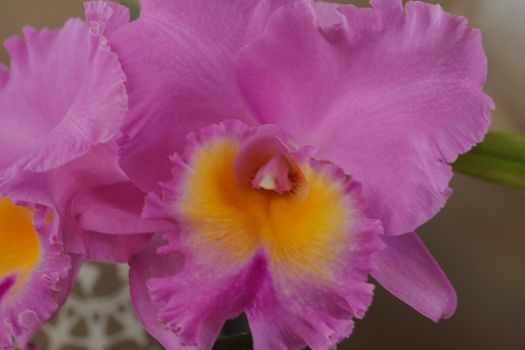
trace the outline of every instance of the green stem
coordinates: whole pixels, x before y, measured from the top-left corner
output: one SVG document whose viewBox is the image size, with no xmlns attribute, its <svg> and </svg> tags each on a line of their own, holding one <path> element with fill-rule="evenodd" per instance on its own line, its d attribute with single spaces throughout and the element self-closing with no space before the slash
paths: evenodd
<svg viewBox="0 0 525 350">
<path fill-rule="evenodd" d="M 516 188 L 525 189 L 525 136 L 498 132 L 489 132 L 485 140 L 470 152 L 460 157 L 457 162 L 453 165 L 455 171 L 461 173 L 488 181 Z"/>
</svg>

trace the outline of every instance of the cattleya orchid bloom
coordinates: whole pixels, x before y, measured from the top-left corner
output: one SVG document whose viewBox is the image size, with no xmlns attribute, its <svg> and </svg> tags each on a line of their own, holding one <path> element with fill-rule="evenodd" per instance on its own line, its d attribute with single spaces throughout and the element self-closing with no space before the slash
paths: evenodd
<svg viewBox="0 0 525 350">
<path fill-rule="evenodd" d="M 130 108 L 122 129 L 120 164 L 131 180 L 144 191 L 150 191 L 144 211 L 145 218 L 168 219 L 177 226 L 173 231 L 154 238 L 146 249 L 131 260 L 130 284 L 135 311 L 147 330 L 168 349 L 210 349 L 225 320 L 246 312 L 256 349 L 330 348 L 352 332 L 355 318 L 363 317 L 371 301 L 372 289 L 366 282 L 368 272 L 391 293 L 434 321 L 452 316 L 456 306 L 455 290 L 414 231 L 438 212 L 450 195 L 451 163 L 483 138 L 489 126 L 492 100 L 482 92 L 487 68 L 479 31 L 469 28 L 465 19 L 445 13 L 439 6 L 409 1 L 404 8 L 400 0 L 371 0 L 371 8 L 302 0 L 253 0 L 225 1 L 183 0 L 142 0 L 140 18 L 108 35 L 110 45 L 117 53 L 126 74 Z"/>
<path fill-rule="evenodd" d="M 81 260 L 130 262 L 131 295 L 139 320 L 168 349 L 210 349 L 226 320 L 246 312 L 256 349 L 328 349 L 352 333 L 355 318 L 362 318 L 372 301 L 372 286 L 366 282 L 369 274 L 396 296 L 433 321 L 452 316 L 457 302 L 453 287 L 414 231 L 438 212 L 450 194 L 451 163 L 483 138 L 488 128 L 493 101 L 482 92 L 487 68 L 479 32 L 470 28 L 465 19 L 445 13 L 439 6 L 409 1 L 404 8 L 400 0 L 371 0 L 371 9 L 306 0 L 142 0 L 140 19 L 130 23 L 127 9 L 109 1 L 86 2 L 86 21 L 70 20 L 59 31 L 24 29 L 25 41 L 15 37 L 5 43 L 11 57 L 11 69 L 0 66 L 0 145 L 0 252 L 4 257 L 0 266 L 0 348 L 25 347 L 32 333 L 55 312 L 65 299 Z"/>
<path fill-rule="evenodd" d="M 86 6 L 86 22 L 72 18 L 60 30 L 38 30 L 23 28 L 25 41 L 18 37 L 9 38 L 5 44 L 11 56 L 11 69 L 0 66 L 0 212 L 0 349 L 24 348 L 41 323 L 47 321 L 65 300 L 81 260 L 125 262 L 148 242 L 152 233 L 161 230 L 166 223 L 146 221 L 140 218 L 145 194 L 133 185 L 119 167 L 115 140 L 127 109 L 127 95 L 124 85 L 125 77 L 117 57 L 109 48 L 105 34 L 128 22 L 127 8 L 107 2 L 88 2 Z M 92 208 L 105 212 L 105 218 L 91 212 Z"/>
</svg>

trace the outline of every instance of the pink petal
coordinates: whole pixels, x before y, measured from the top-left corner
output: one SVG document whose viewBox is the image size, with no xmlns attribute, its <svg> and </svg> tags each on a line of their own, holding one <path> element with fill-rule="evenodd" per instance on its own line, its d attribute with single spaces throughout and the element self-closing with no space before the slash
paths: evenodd
<svg viewBox="0 0 525 350">
<path fill-rule="evenodd" d="M 162 220 L 143 219 L 141 216 L 144 204 L 145 194 L 128 181 L 124 181 L 116 184 L 99 186 L 76 196 L 71 206 L 71 214 L 76 220 L 81 228 L 88 231 L 113 234 L 124 234 L 160 232 L 173 230 L 174 225 L 168 221 Z"/>
<path fill-rule="evenodd" d="M 7 67 L 0 63 L 0 90 L 6 82 L 9 76 Z"/>
<path fill-rule="evenodd" d="M 337 10 L 341 7 L 341 3 L 335 3 L 320 1 L 314 1 L 313 6 L 315 12 L 316 20 L 317 24 L 325 28 L 332 26 L 337 26 L 342 25 L 345 21 L 345 16 Z"/>
<path fill-rule="evenodd" d="M 86 231 L 83 230 L 78 236 L 82 241 L 78 243 L 69 241 L 68 249 L 71 251 L 77 251 L 91 261 L 100 262 L 127 263 L 131 258 L 144 249 L 152 237 L 152 233 L 138 234 L 121 234 L 117 235 Z"/>
<path fill-rule="evenodd" d="M 481 43 L 481 33 L 469 28 L 465 19 L 445 13 L 440 7 L 416 2 L 408 2 L 403 15 L 401 0 L 373 1 L 374 9 L 362 9 L 342 5 L 338 11 L 347 18 L 339 21 L 332 5 L 319 9 L 301 1 L 280 10 L 272 17 L 262 38 L 242 51 L 237 70 L 242 90 L 261 122 L 278 124 L 294 137 L 298 144 L 317 146 L 317 157 L 333 161 L 362 183 L 366 202 L 370 204 L 368 215 L 383 220 L 387 234 L 402 234 L 413 230 L 433 216 L 444 204 L 450 192 L 448 183 L 453 173 L 448 165 L 482 139 L 488 128 L 492 100 L 481 91 L 486 75 L 486 59 Z"/>
<path fill-rule="evenodd" d="M 25 279 L 15 289 L 11 289 L 21 275 L 21 271 L 14 271 L 12 276 L 0 276 L 0 348 L 11 349 L 13 338 L 19 347 L 24 349 L 32 336 L 39 329 L 43 322 L 48 321 L 65 301 L 68 295 L 82 259 L 64 253 L 59 232 L 60 228 L 60 219 L 56 211 L 41 205 L 35 205 L 34 227 L 38 236 L 39 246 L 39 257 L 36 265 L 32 267 Z M 29 204 L 17 201 L 17 205 L 24 206 Z M 0 220 L 9 220 L 12 218 L 0 218 Z M 8 231 L 1 234 L 9 234 Z M 51 222 L 48 218 L 53 217 Z"/>
<path fill-rule="evenodd" d="M 141 222 L 140 216 L 145 194 L 131 185 L 119 167 L 116 152 L 116 146 L 112 143 L 93 147 L 87 154 L 59 168 L 43 173 L 27 173 L 19 176 L 14 180 L 0 187 L 0 194 L 6 197 L 20 198 L 28 202 L 42 203 L 56 208 L 62 217 L 63 223 L 67 228 L 62 231 L 62 238 L 66 252 L 82 255 L 88 260 L 112 262 L 125 262 L 145 245 L 153 232 L 160 228 L 160 222 Z M 105 195 L 100 193 L 101 188 L 107 189 Z M 130 199 L 125 203 L 120 202 L 124 198 Z"/>
<path fill-rule="evenodd" d="M 357 242 L 342 247 L 343 252 L 338 263 L 340 270 L 321 284 L 313 278 L 306 280 L 280 279 L 277 271 L 268 271 L 271 277 L 264 279 L 258 288 L 250 307 L 246 310 L 256 349 L 301 349 L 308 346 L 314 349 L 326 349 L 334 347 L 345 338 L 351 335 L 354 327 L 354 318 L 362 319 L 371 303 L 373 295 L 373 286 L 366 283 L 367 275 L 371 270 L 373 265 L 371 255 L 382 246 L 374 235 L 380 230 L 376 223 L 363 221 L 356 230 L 362 232 Z"/>
<path fill-rule="evenodd" d="M 84 3 L 86 21 L 92 28 L 96 28 L 99 32 L 107 35 L 113 32 L 129 22 L 130 18 L 130 14 L 128 8 L 113 1 L 99 0 L 94 1 L 89 1 Z"/>
<path fill-rule="evenodd" d="M 139 313 L 139 319 L 149 321 L 144 324 L 145 328 L 162 343 L 166 349 L 180 349 L 181 347 L 193 349 L 210 349 L 218 336 L 225 320 L 235 318 L 246 308 L 264 273 L 260 261 L 247 262 L 224 271 L 221 266 L 210 261 L 206 264 L 200 263 L 189 254 L 181 255 L 177 250 L 189 252 L 193 249 L 180 243 L 177 238 L 165 235 L 164 239 L 169 239 L 169 243 L 156 252 L 142 253 L 131 262 L 132 286 L 135 307 Z M 151 266 L 146 275 L 139 276 L 134 271 L 137 265 L 144 271 L 146 263 Z M 139 311 L 149 304 L 153 308 L 142 317 Z M 152 322 L 152 311 L 156 310 L 156 321 Z M 162 341 L 169 338 L 167 343 Z M 175 335 L 177 340 L 173 342 Z"/>
<path fill-rule="evenodd" d="M 394 295 L 418 311 L 436 322 L 443 318 L 449 318 L 454 314 L 457 302 L 457 297 L 454 289 L 446 276 L 429 252 L 420 238 L 414 232 L 400 236 L 392 237 L 383 237 L 387 247 L 377 254 L 375 260 L 378 268 L 372 275 L 381 285 Z"/>
<path fill-rule="evenodd" d="M 128 78 L 127 87 L 130 97 L 130 112 L 123 130 L 122 149 L 122 166 L 133 181 L 145 191 L 157 188 L 159 180 L 168 180 L 170 176 L 170 155 L 183 150 L 186 136 L 189 132 L 226 119 L 236 118 L 251 124 L 255 123 L 251 111 L 238 91 L 233 64 L 234 58 L 242 46 L 260 35 L 269 16 L 280 6 L 293 0 L 243 0 L 227 1 L 187 0 L 147 0 L 142 2 L 141 18 L 110 36 L 111 45 L 118 53 Z"/>
<path fill-rule="evenodd" d="M 132 302 L 136 315 L 146 330 L 160 342 L 165 349 L 178 349 L 179 340 L 176 334 L 162 324 L 157 315 L 157 309 L 151 298 L 147 283 L 150 278 L 154 278 L 167 277 L 180 271 L 183 264 L 183 258 L 180 254 L 164 255 L 159 255 L 155 252 L 162 243 L 161 239 L 155 239 L 138 255 L 130 261 L 130 272 L 129 276 L 130 284 L 130 290 Z"/>
<path fill-rule="evenodd" d="M 119 168 L 117 157 L 117 150 L 115 142 L 94 147 L 86 154 L 58 168 L 40 173 L 26 172 L 20 174 L 15 178 L 5 183 L 0 186 L 0 194 L 9 197 L 17 197 L 29 202 L 43 203 L 57 207 L 61 213 L 66 213 L 73 198 L 83 192 L 103 184 L 119 183 L 127 179 L 125 175 Z"/>
<path fill-rule="evenodd" d="M 56 168 L 86 153 L 95 145 L 107 142 L 117 134 L 127 108 L 127 97 L 124 87 L 125 76 L 120 67 L 117 57 L 110 49 L 103 34 L 95 28 L 95 24 L 103 24 L 94 22 L 89 25 L 77 19 L 68 20 L 63 29 L 38 31 L 27 27 L 23 29 L 25 39 L 13 36 L 4 43 L 11 56 L 11 65 L 7 81 L 0 91 L 0 114 L 2 118 L 2 126 L 0 130 L 0 141 L 3 151 L 0 157 L 0 182 L 9 180 L 24 171 L 43 172 Z"/>
</svg>

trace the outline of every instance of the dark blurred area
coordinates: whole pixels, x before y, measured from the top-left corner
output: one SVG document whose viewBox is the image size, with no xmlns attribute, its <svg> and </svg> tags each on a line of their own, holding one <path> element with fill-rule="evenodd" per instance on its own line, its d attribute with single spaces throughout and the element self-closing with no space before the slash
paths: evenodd
<svg viewBox="0 0 525 350">
<path fill-rule="evenodd" d="M 342 345 L 340 349 L 370 350 L 381 349 L 490 349 L 525 350 L 525 231 L 523 221 L 525 217 L 525 191 L 514 190 L 457 175 L 452 184 L 454 194 L 443 211 L 418 231 L 455 286 L 459 297 L 458 310 L 453 318 L 436 324 L 420 315 L 378 287 L 375 301 L 366 318 L 358 323 L 353 336 Z M 525 133 L 525 0 L 443 0 L 438 2 L 450 12 L 466 16 L 472 25 L 482 30 L 489 61 L 489 75 L 487 91 L 496 101 L 497 110 L 494 114 L 493 126 L 496 130 Z M 83 15 L 82 0 L 0 0 L 0 39 L 19 33 L 23 25 L 54 27 L 60 26 L 67 17 Z M 0 61 L 8 63 L 7 53 L 1 48 Z M 137 349 L 127 343 L 111 349 Z M 367 1 L 345 1 L 365 6 Z"/>
</svg>

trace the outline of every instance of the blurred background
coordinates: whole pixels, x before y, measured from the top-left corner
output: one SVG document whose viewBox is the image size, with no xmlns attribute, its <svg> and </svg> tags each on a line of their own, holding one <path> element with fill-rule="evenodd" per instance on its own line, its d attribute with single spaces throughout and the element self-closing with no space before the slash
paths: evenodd
<svg viewBox="0 0 525 350">
<path fill-rule="evenodd" d="M 365 319 L 359 322 L 353 336 L 338 349 L 370 350 L 381 349 L 492 349 L 525 350 L 525 204 L 525 191 L 513 190 L 456 174 L 452 184 L 454 194 L 443 211 L 419 231 L 432 252 L 456 287 L 459 299 L 458 311 L 452 319 L 435 324 L 417 313 L 379 288 L 373 305 Z M 129 306 L 125 266 L 86 265 L 82 271 L 73 295 L 66 306 L 35 340 L 43 350 L 122 349 L 161 349 L 158 345 L 144 333 L 134 318 Z M 495 99 L 497 106 L 493 121 L 493 130 L 525 133 L 525 0 L 442 0 L 438 1 L 447 11 L 466 16 L 472 25 L 482 30 L 489 61 L 489 76 L 486 91 Z M 29 25 L 40 28 L 61 26 L 67 17 L 75 16 L 82 17 L 82 0 L 0 0 L 0 40 L 19 33 L 22 26 Z M 5 50 L 0 48 L 0 61 L 7 64 L 10 60 Z M 356 0 L 347 2 L 365 6 L 367 1 Z"/>
</svg>

